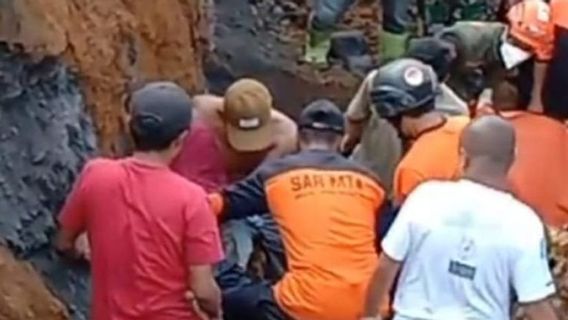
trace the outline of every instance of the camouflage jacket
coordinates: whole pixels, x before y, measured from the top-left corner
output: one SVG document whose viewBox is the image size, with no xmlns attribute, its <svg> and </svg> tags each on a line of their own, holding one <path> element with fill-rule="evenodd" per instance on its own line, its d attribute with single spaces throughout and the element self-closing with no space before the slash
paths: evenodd
<svg viewBox="0 0 568 320">
<path fill-rule="evenodd" d="M 431 34 L 436 33 L 445 26 L 449 26 L 459 21 L 498 21 L 500 11 L 506 0 L 416 0 L 414 8 L 411 8 L 411 15 L 416 16 L 413 20 L 417 22 L 416 28 L 416 33 L 419 35 Z"/>
</svg>

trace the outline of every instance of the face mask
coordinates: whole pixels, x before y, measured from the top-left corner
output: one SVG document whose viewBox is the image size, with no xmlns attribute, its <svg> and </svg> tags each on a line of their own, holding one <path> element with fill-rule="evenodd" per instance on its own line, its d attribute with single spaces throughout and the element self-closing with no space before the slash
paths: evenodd
<svg viewBox="0 0 568 320">
<path fill-rule="evenodd" d="M 524 50 L 516 46 L 511 44 L 507 41 L 503 41 L 500 48 L 500 53 L 505 66 L 508 70 L 513 68 L 517 66 L 523 62 L 529 59 L 532 55 L 531 53 Z"/>
</svg>

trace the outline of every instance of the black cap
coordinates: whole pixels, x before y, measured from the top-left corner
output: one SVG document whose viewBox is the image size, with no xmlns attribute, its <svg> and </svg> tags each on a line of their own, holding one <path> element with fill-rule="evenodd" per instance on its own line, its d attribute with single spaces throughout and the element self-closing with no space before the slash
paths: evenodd
<svg viewBox="0 0 568 320">
<path fill-rule="evenodd" d="M 298 121 L 300 129 L 310 129 L 320 131 L 331 131 L 342 135 L 345 129 L 345 124 L 343 115 L 339 108 L 332 102 L 328 100 L 322 99 L 321 100 L 317 100 L 309 104 L 302 112 Z"/>
<path fill-rule="evenodd" d="M 185 90 L 173 82 L 161 81 L 148 83 L 134 92 L 130 98 L 131 115 L 130 124 L 131 128 L 139 137 L 146 137 L 158 140 L 167 140 L 175 138 L 184 131 L 188 130 L 192 119 L 193 107 L 192 100 Z"/>
</svg>

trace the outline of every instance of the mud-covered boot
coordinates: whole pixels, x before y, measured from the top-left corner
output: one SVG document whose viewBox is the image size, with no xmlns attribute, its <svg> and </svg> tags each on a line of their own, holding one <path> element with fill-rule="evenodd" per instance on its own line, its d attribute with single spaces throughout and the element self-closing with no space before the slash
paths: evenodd
<svg viewBox="0 0 568 320">
<path fill-rule="evenodd" d="M 382 31 L 380 38 L 379 48 L 380 60 L 382 64 L 386 63 L 392 60 L 399 58 L 404 55 L 409 37 L 409 33 L 393 33 L 385 31 Z"/>
<path fill-rule="evenodd" d="M 329 67 L 328 54 L 331 47 L 331 36 L 332 32 L 326 31 L 318 31 L 313 29 L 309 31 L 304 51 L 303 62 L 309 63 L 318 68 L 325 68 Z"/>
</svg>

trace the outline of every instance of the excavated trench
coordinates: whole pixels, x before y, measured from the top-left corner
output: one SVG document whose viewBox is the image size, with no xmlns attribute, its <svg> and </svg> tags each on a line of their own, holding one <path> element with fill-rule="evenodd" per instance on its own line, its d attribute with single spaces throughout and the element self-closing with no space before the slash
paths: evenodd
<svg viewBox="0 0 568 320">
<path fill-rule="evenodd" d="M 298 62 L 308 11 L 304 0 L 217 0 L 215 14 L 215 37 L 209 39 L 205 0 L 155 0 L 150 2 L 134 0 L 2 0 L 0 4 L 0 320 L 33 320 L 88 319 L 89 283 L 89 267 L 83 264 L 69 265 L 54 254 L 50 242 L 56 229 L 54 219 L 83 163 L 94 155 L 118 156 L 129 152 L 123 124 L 124 110 L 122 103 L 129 86 L 137 81 L 157 79 L 175 80 L 192 93 L 210 92 L 221 94 L 234 79 L 249 76 L 263 81 L 273 91 L 276 106 L 294 118 L 303 106 L 315 98 L 327 97 L 345 107 L 361 79 L 339 67 L 320 73 Z M 371 2 L 350 13 L 343 26 L 362 30 L 374 46 L 378 22 L 376 3 Z M 207 51 L 205 45 L 212 40 L 215 46 L 214 53 Z"/>
<path fill-rule="evenodd" d="M 65 319 L 88 319 L 89 283 L 89 269 L 87 265 L 64 262 L 52 251 L 51 242 L 56 229 L 55 218 L 79 170 L 87 159 L 97 154 L 116 156 L 129 152 L 123 124 L 124 109 L 122 105 L 128 86 L 140 80 L 173 79 L 195 94 L 203 92 L 205 75 L 209 92 L 220 93 L 236 78 L 250 76 L 264 81 L 273 91 L 278 108 L 293 116 L 297 115 L 303 105 L 317 97 L 330 97 L 344 106 L 357 85 L 357 78 L 339 70 L 319 74 L 295 62 L 300 41 L 293 38 L 284 41 L 281 35 L 288 30 L 297 31 L 286 15 L 290 8 L 301 10 L 301 6 L 282 8 L 278 12 L 268 11 L 272 4 L 241 1 L 218 1 L 216 13 L 215 54 L 205 51 L 207 19 L 201 0 L 157 0 L 151 5 L 135 0 L 99 0 L 95 2 L 80 0 L 7 0 L 0 3 L 0 320 Z M 300 23 L 305 11 L 295 13 L 294 23 Z M 206 60 L 204 73 L 201 63 Z"/>
</svg>

